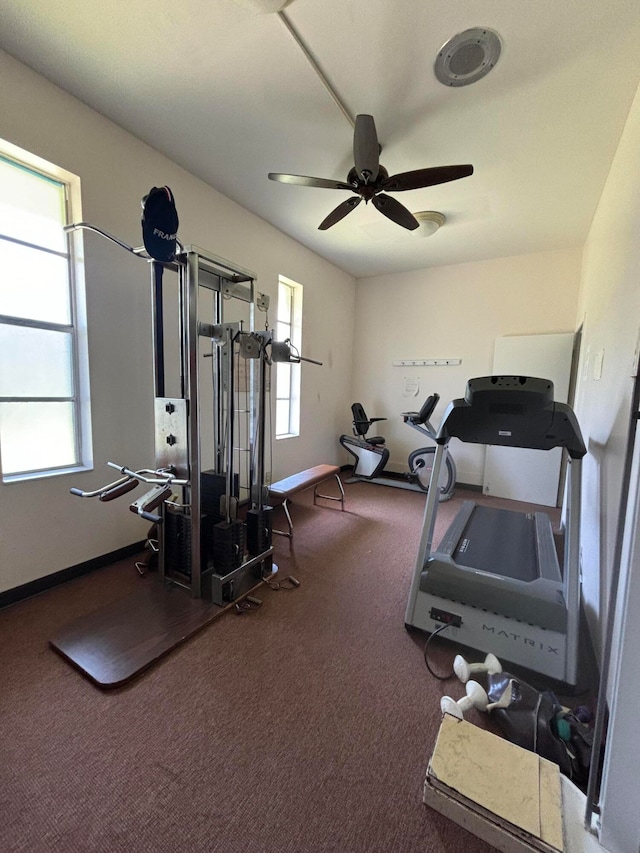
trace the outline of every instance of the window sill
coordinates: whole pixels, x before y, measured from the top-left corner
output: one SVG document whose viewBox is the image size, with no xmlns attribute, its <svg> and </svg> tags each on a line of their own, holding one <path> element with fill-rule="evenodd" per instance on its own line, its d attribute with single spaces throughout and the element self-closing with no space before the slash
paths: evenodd
<svg viewBox="0 0 640 853">
<path fill-rule="evenodd" d="M 45 479 L 66 475 L 81 473 L 93 470 L 93 466 L 76 466 L 67 468 L 54 470 L 22 473 L 6 475 L 2 477 L 2 484 L 5 485 L 13 483 Z"/>
</svg>

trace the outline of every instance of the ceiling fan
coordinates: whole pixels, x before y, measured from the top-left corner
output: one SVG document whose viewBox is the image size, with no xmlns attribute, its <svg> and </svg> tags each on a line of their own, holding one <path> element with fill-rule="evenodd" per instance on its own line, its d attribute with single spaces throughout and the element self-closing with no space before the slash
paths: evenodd
<svg viewBox="0 0 640 853">
<path fill-rule="evenodd" d="M 360 114 L 356 116 L 353 148 L 354 166 L 349 172 L 345 182 L 313 177 L 275 173 L 269 173 L 269 179 L 280 182 L 312 187 L 346 190 L 357 194 L 339 204 L 319 225 L 319 230 L 326 230 L 344 218 L 364 199 L 366 204 L 371 201 L 377 210 L 397 224 L 411 231 L 419 227 L 419 222 L 407 208 L 387 193 L 423 188 L 459 179 L 473 174 L 473 165 L 457 165 L 419 169 L 389 176 L 387 171 L 379 162 L 380 149 L 373 115 Z"/>
</svg>

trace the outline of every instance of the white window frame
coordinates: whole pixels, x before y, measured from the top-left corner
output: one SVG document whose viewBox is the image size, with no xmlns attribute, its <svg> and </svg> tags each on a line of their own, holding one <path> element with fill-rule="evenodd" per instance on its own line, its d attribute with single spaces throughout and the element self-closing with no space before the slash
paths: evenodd
<svg viewBox="0 0 640 853">
<path fill-rule="evenodd" d="M 302 345 L 302 320 L 303 286 L 299 283 L 280 275 L 278 286 L 278 306 L 276 330 L 276 337 L 278 341 L 290 340 L 295 352 L 300 352 Z M 289 381 L 286 387 L 282 387 L 282 371 L 276 380 L 276 408 L 279 401 L 288 400 L 289 414 L 287 431 L 278 434 L 276 427 L 276 440 L 298 437 L 300 433 L 300 415 L 301 375 L 300 364 L 288 364 Z M 285 287 L 288 291 L 290 296 L 290 309 L 288 317 L 283 317 L 280 310 L 282 294 Z M 276 414 L 276 425 L 279 421 Z"/>
<path fill-rule="evenodd" d="M 84 251 L 81 231 L 75 231 L 67 234 L 67 257 L 70 306 L 70 323 L 64 325 L 2 315 L 0 322 L 7 325 L 66 332 L 72 337 L 72 397 L 26 397 L 14 398 L 0 397 L 0 402 L 31 401 L 53 402 L 64 401 L 73 403 L 75 440 L 75 458 L 72 464 L 5 474 L 2 470 L 2 438 L 0 434 L 0 471 L 2 485 L 90 470 L 93 466 L 86 301 L 84 270 Z M 65 198 L 65 225 L 82 221 L 81 190 L 79 177 L 0 138 L 0 155 L 4 159 L 62 185 Z M 45 250 L 36 244 L 30 244 L 0 233 L 0 245 L 5 241 L 32 248 L 36 252 Z"/>
</svg>

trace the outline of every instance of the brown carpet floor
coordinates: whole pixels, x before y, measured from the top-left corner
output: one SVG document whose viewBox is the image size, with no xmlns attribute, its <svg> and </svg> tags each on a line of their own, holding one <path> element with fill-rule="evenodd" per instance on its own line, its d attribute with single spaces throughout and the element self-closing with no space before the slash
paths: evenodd
<svg viewBox="0 0 640 853">
<path fill-rule="evenodd" d="M 425 669 L 422 651 L 424 639 L 404 630 L 404 610 L 420 532 L 425 495 L 368 484 L 347 485 L 347 510 L 313 506 L 309 492 L 294 500 L 295 544 L 276 536 L 276 556 L 281 578 L 293 574 L 301 583 L 295 591 L 260 589 L 261 609 L 241 615 L 225 614 L 126 687 L 110 692 L 101 692 L 48 647 L 48 639 L 70 622 L 155 580 L 140 577 L 129 559 L 5 609 L 0 615 L 0 851 L 56 851 L 209 851 L 217 853 L 281 853 L 387 851 L 394 853 L 487 853 L 491 848 L 422 804 L 422 783 L 440 723 L 439 698 L 446 693 L 463 696 L 462 684 L 436 681 Z M 448 644 L 434 643 L 433 666 L 450 669 L 455 650 Z M 441 505 L 438 529 L 443 530 L 464 497 L 480 497 L 459 491 L 453 501 Z M 487 725 L 474 711 L 468 719 Z"/>
</svg>

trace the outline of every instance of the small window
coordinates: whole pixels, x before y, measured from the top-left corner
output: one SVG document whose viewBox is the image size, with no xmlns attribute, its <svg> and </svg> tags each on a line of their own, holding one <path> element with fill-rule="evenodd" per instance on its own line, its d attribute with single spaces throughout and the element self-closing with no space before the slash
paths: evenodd
<svg viewBox="0 0 640 853">
<path fill-rule="evenodd" d="M 278 363 L 276 367 L 276 439 L 291 437 L 299 435 L 300 427 L 300 389 L 301 377 L 300 364 Z M 280 276 L 278 291 L 278 307 L 276 337 L 278 341 L 290 341 L 295 350 L 301 351 L 302 311 L 302 303 L 303 289 L 301 285 Z"/>
<path fill-rule="evenodd" d="M 72 240 L 63 229 L 71 220 L 71 203 L 79 219 L 79 179 L 0 140 L 0 341 L 0 463 L 4 482 L 68 472 L 91 465 L 85 313 L 83 279 L 76 258 L 80 253 L 80 235 L 75 233 Z"/>
</svg>

